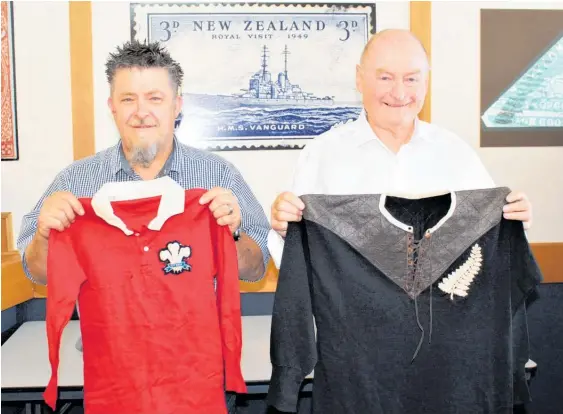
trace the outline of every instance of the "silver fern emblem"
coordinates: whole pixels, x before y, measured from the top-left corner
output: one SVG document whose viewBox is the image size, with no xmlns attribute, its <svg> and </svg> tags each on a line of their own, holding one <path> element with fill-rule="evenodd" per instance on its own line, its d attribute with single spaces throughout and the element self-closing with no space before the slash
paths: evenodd
<svg viewBox="0 0 563 414">
<path fill-rule="evenodd" d="M 188 246 L 184 246 L 179 243 L 177 241 L 168 243 L 165 249 L 160 250 L 159 257 L 162 262 L 168 262 L 167 266 L 163 269 L 166 274 L 171 273 L 179 273 L 185 270 L 190 272 L 191 267 L 185 260 L 191 256 L 191 248 Z"/>
<path fill-rule="evenodd" d="M 483 262 L 481 247 L 476 243 L 472 248 L 468 259 L 457 269 L 448 276 L 444 278 L 438 286 L 443 292 L 450 294 L 450 297 L 453 301 L 454 295 L 465 297 L 468 295 L 468 290 L 475 277 L 480 270 Z"/>
</svg>

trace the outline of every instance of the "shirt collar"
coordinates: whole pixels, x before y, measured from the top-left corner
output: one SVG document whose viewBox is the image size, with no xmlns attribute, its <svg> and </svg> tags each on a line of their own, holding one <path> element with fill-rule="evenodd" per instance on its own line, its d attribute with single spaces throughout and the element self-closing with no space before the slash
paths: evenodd
<svg viewBox="0 0 563 414">
<path fill-rule="evenodd" d="M 112 182 L 105 183 L 93 197 L 91 203 L 93 209 L 95 213 L 109 224 L 121 229 L 126 235 L 130 235 L 134 232 L 127 228 L 123 220 L 115 215 L 111 202 L 116 201 L 134 200 L 139 199 L 153 197 L 161 195 L 161 199 L 156 217 L 147 226 L 149 229 L 159 231 L 167 219 L 184 211 L 185 199 L 185 192 L 183 188 L 171 178 L 167 176 L 151 180 L 142 181 Z"/>
<path fill-rule="evenodd" d="M 171 153 L 158 175 L 159 177 L 167 175 L 172 171 L 179 172 L 183 169 L 181 164 L 183 159 L 180 153 L 181 149 L 176 136 L 173 137 L 173 148 Z M 118 144 L 114 148 L 114 152 L 111 158 L 111 168 L 113 173 L 116 174 L 122 171 L 131 177 L 135 174 L 125 156 L 122 145 L 121 139 Z"/>
<path fill-rule="evenodd" d="M 375 140 L 388 149 L 381 141 L 377 136 L 369 124 L 366 111 L 363 108 L 356 122 L 358 126 L 358 129 L 353 140 L 354 144 L 358 147 L 370 141 Z M 422 123 L 417 116 L 415 119 L 415 127 L 411 142 L 420 138 L 424 137 L 424 129 Z"/>
</svg>

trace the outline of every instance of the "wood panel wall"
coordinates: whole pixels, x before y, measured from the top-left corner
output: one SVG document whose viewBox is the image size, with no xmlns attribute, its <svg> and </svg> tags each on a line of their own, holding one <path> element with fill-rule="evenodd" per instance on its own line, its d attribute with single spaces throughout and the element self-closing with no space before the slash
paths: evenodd
<svg viewBox="0 0 563 414">
<path fill-rule="evenodd" d="M 94 103 L 92 42 L 92 33 L 91 2 L 85 1 L 69 1 L 69 10 L 70 51 L 71 69 L 71 88 L 73 132 L 73 149 L 74 161 L 95 154 Z"/>
<path fill-rule="evenodd" d="M 4 211 L 1 215 L 1 235 L 2 239 L 1 246 L 1 269 L 2 273 L 1 282 L 1 310 L 7 309 L 33 298 L 33 287 L 31 282 L 25 277 L 21 263 L 19 252 L 15 249 L 14 242 L 12 222 L 12 214 Z"/>
<path fill-rule="evenodd" d="M 2 229 L 1 238 L 1 252 L 9 252 L 14 250 L 14 239 L 12 227 L 11 222 L 12 224 L 12 214 L 9 212 L 1 212 L 1 231 Z"/>
<path fill-rule="evenodd" d="M 431 63 L 431 38 L 431 1 L 410 1 L 410 29 L 420 40 L 426 50 L 428 57 Z M 420 119 L 427 122 L 431 122 L 431 72 L 429 75 L 428 91 L 424 105 L 419 115 Z"/>
<path fill-rule="evenodd" d="M 544 283 L 563 283 L 563 242 L 554 242 L 552 243 L 531 243 L 532 252 L 542 272 Z"/>
</svg>

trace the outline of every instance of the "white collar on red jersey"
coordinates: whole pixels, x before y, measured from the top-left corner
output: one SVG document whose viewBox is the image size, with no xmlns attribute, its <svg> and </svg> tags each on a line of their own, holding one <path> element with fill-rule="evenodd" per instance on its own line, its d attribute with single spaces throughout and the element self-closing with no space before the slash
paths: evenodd
<svg viewBox="0 0 563 414">
<path fill-rule="evenodd" d="M 134 234 L 120 218 L 115 215 L 111 202 L 118 201 L 134 200 L 158 196 L 160 195 L 161 199 L 156 217 L 149 223 L 147 227 L 152 230 L 160 230 L 165 221 L 169 218 L 184 211 L 185 199 L 185 191 L 178 183 L 168 176 L 164 176 L 153 180 L 117 182 L 105 183 L 93 197 L 91 204 L 95 213 L 109 224 L 121 229 L 127 235 Z"/>
</svg>

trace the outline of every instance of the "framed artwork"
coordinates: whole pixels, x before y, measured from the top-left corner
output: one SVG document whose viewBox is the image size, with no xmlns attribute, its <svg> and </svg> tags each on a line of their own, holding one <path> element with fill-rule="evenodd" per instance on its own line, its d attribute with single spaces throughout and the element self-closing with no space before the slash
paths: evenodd
<svg viewBox="0 0 563 414">
<path fill-rule="evenodd" d="M 14 48 L 13 23 L 13 2 L 1 1 L 1 46 L 2 50 L 1 63 L 1 120 L 2 124 L 1 135 L 1 157 L 2 161 L 10 161 L 19 159 L 18 143 L 17 124 L 16 98 L 15 77 Z"/>
<path fill-rule="evenodd" d="M 131 18 L 131 38 L 143 42 L 160 41 L 181 65 L 184 72 L 182 95 L 184 100 L 182 112 L 176 121 L 176 134 L 178 139 L 191 145 L 213 151 L 232 150 L 299 149 L 307 142 L 338 124 L 356 120 L 361 110 L 361 98 L 355 88 L 355 67 L 369 36 L 375 32 L 375 4 L 321 4 L 297 3 L 289 4 L 241 3 L 236 4 L 190 3 L 133 3 L 130 8 Z"/>
<path fill-rule="evenodd" d="M 563 10 L 507 10 L 483 9 L 481 16 L 481 147 L 491 147 L 563 146 Z"/>
</svg>

